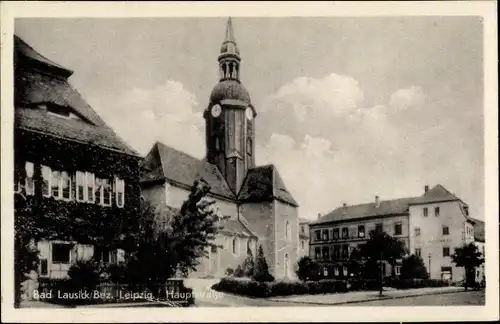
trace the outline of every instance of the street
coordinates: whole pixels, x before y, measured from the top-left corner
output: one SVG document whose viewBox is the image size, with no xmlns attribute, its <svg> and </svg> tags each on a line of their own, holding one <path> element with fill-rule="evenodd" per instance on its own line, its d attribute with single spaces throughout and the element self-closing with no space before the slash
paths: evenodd
<svg viewBox="0 0 500 324">
<path fill-rule="evenodd" d="M 386 300 L 363 302 L 351 304 L 347 304 L 350 306 L 441 306 L 464 305 L 485 305 L 485 290 L 480 291 L 467 291 L 451 293 L 411 297 L 391 299 Z"/>
</svg>

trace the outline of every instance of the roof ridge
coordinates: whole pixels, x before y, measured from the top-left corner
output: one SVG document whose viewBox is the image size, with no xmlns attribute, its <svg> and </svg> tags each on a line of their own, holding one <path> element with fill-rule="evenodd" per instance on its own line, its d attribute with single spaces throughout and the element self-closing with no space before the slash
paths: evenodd
<svg viewBox="0 0 500 324">
<path fill-rule="evenodd" d="M 166 147 L 174 151 L 195 160 L 202 162 L 203 160 L 196 157 L 180 150 L 164 143 L 160 141 L 157 140 L 155 143 L 156 144 L 158 144 L 164 147 Z M 208 164 L 208 161 L 207 162 Z"/>
</svg>

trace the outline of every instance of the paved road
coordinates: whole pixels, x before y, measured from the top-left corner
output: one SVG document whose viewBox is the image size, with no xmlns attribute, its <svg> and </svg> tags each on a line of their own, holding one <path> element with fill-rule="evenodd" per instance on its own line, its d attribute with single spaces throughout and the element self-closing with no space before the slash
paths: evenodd
<svg viewBox="0 0 500 324">
<path fill-rule="evenodd" d="M 394 299 L 375 301 L 357 303 L 353 304 L 349 304 L 349 306 L 440 306 L 463 305 L 485 305 L 485 292 L 484 291 L 467 291 L 433 295 L 429 295 Z"/>
</svg>

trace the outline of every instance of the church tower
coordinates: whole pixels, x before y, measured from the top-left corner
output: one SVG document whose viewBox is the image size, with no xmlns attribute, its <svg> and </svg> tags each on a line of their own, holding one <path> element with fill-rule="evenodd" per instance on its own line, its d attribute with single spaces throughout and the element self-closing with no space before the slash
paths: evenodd
<svg viewBox="0 0 500 324">
<path fill-rule="evenodd" d="M 240 81 L 240 72 L 241 58 L 234 34 L 231 17 L 227 22 L 225 36 L 218 58 L 219 68 L 219 81 L 212 91 L 209 104 L 204 113 L 206 125 L 206 143 L 207 161 L 217 166 L 233 192 L 237 195 L 240 189 L 248 169 L 255 167 L 255 122 L 256 112 L 253 106 L 248 92 Z"/>
</svg>

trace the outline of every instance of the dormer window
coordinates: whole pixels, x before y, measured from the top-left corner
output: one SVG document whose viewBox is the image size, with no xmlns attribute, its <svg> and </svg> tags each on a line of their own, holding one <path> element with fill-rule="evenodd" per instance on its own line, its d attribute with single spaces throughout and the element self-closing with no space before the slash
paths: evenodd
<svg viewBox="0 0 500 324">
<path fill-rule="evenodd" d="M 41 104 L 37 106 L 39 109 L 46 110 L 50 115 L 62 118 L 69 119 L 80 119 L 78 116 L 73 113 L 71 108 L 54 104 Z"/>
</svg>

